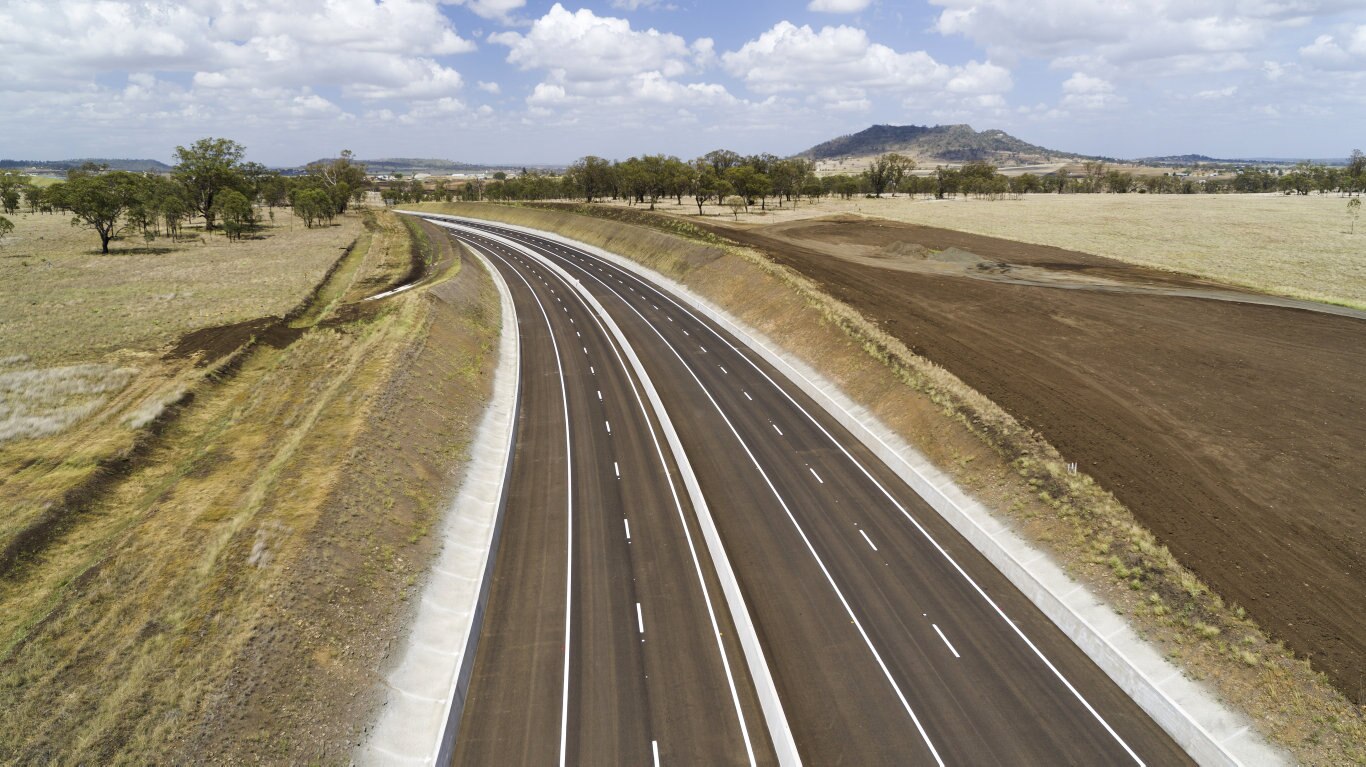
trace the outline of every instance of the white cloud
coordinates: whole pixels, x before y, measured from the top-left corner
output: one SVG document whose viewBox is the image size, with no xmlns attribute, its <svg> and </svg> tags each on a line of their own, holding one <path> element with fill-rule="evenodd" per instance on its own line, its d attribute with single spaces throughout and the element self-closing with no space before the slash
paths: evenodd
<svg viewBox="0 0 1366 767">
<path fill-rule="evenodd" d="M 1362 25 L 1346 32 L 1340 42 L 1336 35 L 1328 34 L 1319 35 L 1312 44 L 1300 48 L 1299 53 L 1305 61 L 1318 68 L 1332 70 L 1348 70 L 1366 68 L 1366 25 Z"/>
<path fill-rule="evenodd" d="M 463 6 L 482 18 L 512 24 L 515 20 L 511 13 L 525 6 L 526 0 L 442 0 L 443 4 Z"/>
<path fill-rule="evenodd" d="M 871 0 L 811 0 L 807 6 L 807 10 L 815 12 L 838 13 L 855 13 L 863 11 L 871 4 Z"/>
<path fill-rule="evenodd" d="M 497 95 L 501 93 L 501 86 L 496 82 L 479 81 L 477 87 L 481 90 L 491 94 Z"/>
<path fill-rule="evenodd" d="M 1096 110 L 1124 103 L 1124 98 L 1116 95 L 1114 85 L 1106 80 L 1080 72 L 1076 72 L 1062 84 L 1063 95 L 1062 104 L 1066 107 L 1087 110 Z"/>
<path fill-rule="evenodd" d="M 1197 92 L 1194 97 L 1200 100 L 1220 100 L 1230 98 L 1237 94 L 1239 89 L 1236 85 L 1227 87 L 1220 89 L 1210 89 Z"/>
<path fill-rule="evenodd" d="M 1092 0 L 929 0 L 942 8 L 934 27 L 943 35 L 962 35 L 985 47 L 992 58 L 1009 63 L 1022 56 L 1050 59 L 1056 67 L 1123 70 L 1132 67 L 1134 75 L 1152 76 L 1154 63 L 1173 72 L 1243 69 L 1253 66 L 1246 56 L 1263 48 L 1277 28 L 1304 24 L 1311 15 L 1354 7 L 1354 0 L 1214 0 L 1192 3 L 1187 0 L 1132 0 L 1128 2 L 1096 2 Z"/>
<path fill-rule="evenodd" d="M 571 13 L 557 2 L 544 16 L 536 20 L 527 33 L 507 32 L 490 35 L 488 41 L 509 47 L 507 61 L 524 70 L 549 69 L 557 78 L 577 82 L 613 80 L 634 72 L 658 71 L 671 78 L 694 71 L 711 50 L 713 41 L 702 37 L 691 46 L 680 36 L 651 29 L 634 30 L 627 19 L 598 16 L 587 8 Z"/>
</svg>

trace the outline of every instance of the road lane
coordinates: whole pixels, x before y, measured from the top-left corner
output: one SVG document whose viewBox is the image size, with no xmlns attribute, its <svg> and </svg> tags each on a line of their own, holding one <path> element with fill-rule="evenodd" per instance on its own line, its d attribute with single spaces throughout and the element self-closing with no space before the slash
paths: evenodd
<svg viewBox="0 0 1366 767">
<path fill-rule="evenodd" d="M 746 670 L 725 655 L 730 618 L 711 604 L 716 585 L 704 552 L 698 552 L 684 524 L 690 512 L 673 479 L 677 472 L 660 446 L 653 420 L 610 338 L 577 296 L 553 275 L 498 244 L 473 242 L 466 243 L 483 251 L 519 290 L 513 292 L 524 334 L 535 316 L 549 331 L 523 342 L 538 347 L 543 359 L 524 362 L 524 370 L 551 370 L 563 385 L 571 459 L 566 494 L 573 499 L 572 534 L 568 522 L 559 528 L 562 547 L 573 541 L 570 571 L 561 570 L 559 616 L 570 616 L 556 647 L 518 645 L 518 651 L 478 656 L 455 760 L 462 764 L 540 763 L 550 734 L 543 728 L 552 702 L 559 703 L 560 754 L 570 764 L 647 763 L 656 755 L 682 762 L 718 764 L 773 763 Z M 506 544 L 495 563 L 495 589 L 502 601 L 528 609 L 490 607 L 485 630 L 494 643 L 516 633 L 521 622 L 542 625 L 526 609 L 551 612 L 544 577 L 519 579 L 535 562 L 505 562 L 505 550 L 515 559 L 529 548 Z M 522 681 L 525 665 L 545 665 L 552 651 L 560 651 L 563 676 L 552 695 L 545 680 L 534 688 Z M 512 484 L 537 485 L 542 464 L 520 464 L 514 456 Z M 544 520 L 546 507 L 514 507 L 510 502 L 507 519 Z M 545 347 L 558 348 L 561 367 L 544 364 Z M 547 554 L 555 546 L 543 543 L 538 550 Z"/>
<path fill-rule="evenodd" d="M 708 496 L 728 498 L 731 513 L 717 515 L 767 645 L 804 756 L 811 762 L 841 759 L 871 763 L 916 753 L 917 745 L 885 721 L 888 689 L 908 699 L 899 729 L 903 733 L 924 718 L 923 749 L 934 748 L 950 763 L 1181 763 L 1186 757 L 1047 620 L 862 446 L 792 387 L 778 386 L 774 372 L 721 331 L 626 271 L 574 249 L 503 230 L 578 275 L 613 313 L 636 347 L 658 350 L 645 356 L 670 408 L 690 414 L 679 430 Z M 803 544 L 772 521 L 790 510 L 792 527 L 807 532 L 812 559 L 829 572 L 830 589 L 847 596 L 854 632 L 835 633 L 828 596 L 823 601 L 811 563 L 793 562 Z M 850 662 L 851 634 L 866 633 L 865 650 L 886 664 L 881 693 L 867 663 Z M 764 484 L 763 473 L 778 477 L 771 498 L 741 492 Z M 847 669 L 859 692 L 850 691 L 828 669 Z M 723 445 L 728 419 L 735 423 L 736 441 Z M 743 472 L 747 451 L 754 455 L 754 472 Z"/>
</svg>

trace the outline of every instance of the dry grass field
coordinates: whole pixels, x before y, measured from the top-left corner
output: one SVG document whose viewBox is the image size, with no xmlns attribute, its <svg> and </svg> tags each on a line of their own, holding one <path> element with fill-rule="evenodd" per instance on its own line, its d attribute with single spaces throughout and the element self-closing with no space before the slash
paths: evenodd
<svg viewBox="0 0 1366 767">
<path fill-rule="evenodd" d="M 342 260 L 332 240 L 293 252 L 319 285 L 303 285 L 298 295 L 275 294 L 275 313 L 291 315 L 274 323 L 232 323 L 149 342 L 144 359 L 201 371 L 175 416 L 140 432 L 138 445 L 119 464 L 106 464 L 94 489 L 67 503 L 68 517 L 46 527 L 0 574 L 0 763 L 127 764 L 168 763 L 344 763 L 378 700 L 385 657 L 411 606 L 408 602 L 437 543 L 428 533 L 436 523 L 487 393 L 498 316 L 491 282 L 481 269 L 466 265 L 447 243 L 416 237 L 394 217 L 384 213 L 346 222 L 346 232 L 361 234 Z M 100 417 L 148 376 L 141 371 L 109 407 L 48 440 L 16 439 L 2 446 L 6 497 L 17 482 L 50 490 L 73 486 L 56 445 L 73 434 L 128 429 Z M 233 278 L 222 284 L 204 281 L 199 289 L 223 300 L 214 310 L 223 319 L 252 318 L 263 297 L 241 298 L 252 310 L 230 307 Z M 428 288 L 369 303 L 361 300 L 407 279 L 417 258 L 425 262 Z M 265 264 L 278 255 L 259 249 L 253 254 Z M 10 512 L 0 535 L 17 527 Z"/>
<path fill-rule="evenodd" d="M 787 220 L 844 213 L 860 214 L 1090 253 L 1144 266 L 1184 273 L 1265 292 L 1366 309 L 1366 227 L 1358 226 L 1356 235 L 1350 235 L 1346 199 L 1336 196 L 1230 195 L 1063 195 L 1033 194 L 1019 200 L 933 199 L 902 197 L 875 199 L 828 200 L 739 215 L 739 225 L 766 225 Z M 660 211 L 677 215 L 696 215 L 696 206 L 677 206 L 671 200 L 659 204 Z M 730 211 L 710 205 L 705 214 L 733 221 Z"/>
</svg>

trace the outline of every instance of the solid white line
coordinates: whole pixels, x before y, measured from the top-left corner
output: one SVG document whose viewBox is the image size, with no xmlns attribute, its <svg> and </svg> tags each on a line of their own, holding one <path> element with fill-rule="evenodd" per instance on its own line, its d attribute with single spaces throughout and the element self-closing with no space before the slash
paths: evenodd
<svg viewBox="0 0 1366 767">
<path fill-rule="evenodd" d="M 747 355 L 728 341 L 717 329 L 702 321 L 689 309 L 665 291 L 637 276 L 641 283 L 699 323 L 742 358 L 807 417 L 891 502 L 917 530 L 971 586 L 990 607 L 1044 664 L 1064 686 L 1140 767 L 1145 763 L 1089 702 L 1021 629 L 923 526 L 862 463 L 855 459 L 843 445 L 788 392 Z M 890 446 L 874 433 L 874 437 L 890 451 Z M 598 256 L 588 253 L 590 257 L 602 260 Z M 956 501 L 948 500 L 957 507 Z"/>
<path fill-rule="evenodd" d="M 961 658 L 961 656 L 937 625 L 932 623 L 933 628 L 953 654 L 955 658 Z"/>
<path fill-rule="evenodd" d="M 625 530 L 626 539 L 629 543 L 631 540 L 631 535 L 630 531 L 629 520 L 625 518 L 623 519 Z"/>
<path fill-rule="evenodd" d="M 876 546 L 869 537 L 866 532 L 861 529 L 859 531 L 860 533 L 868 544 L 874 551 L 878 550 Z"/>
<path fill-rule="evenodd" d="M 667 479 L 676 510 L 694 566 L 706 607 L 711 628 L 726 677 L 734 708 L 750 764 L 757 764 L 746 720 L 741 707 L 738 690 L 725 648 L 714 605 L 703 572 L 699 555 L 690 530 L 678 491 L 664 454 L 655 425 L 650 419 L 635 378 L 628 377 L 637 405 L 645 417 L 658 460 Z M 615 329 L 615 343 L 611 344 L 612 351 L 624 369 L 628 366 L 618 345 L 626 343 L 619 329 Z M 589 316 L 608 337 L 610 342 L 614 337 L 596 312 L 590 311 Z M 638 376 L 645 380 L 647 375 L 639 360 L 633 357 L 633 364 Z M 651 400 L 663 418 L 668 418 L 658 400 Z M 676 450 L 676 459 L 686 461 L 686 455 Z M 584 294 L 591 298 L 585 289 L 580 288 Z M 584 272 L 592 276 L 585 267 Z"/>
<path fill-rule="evenodd" d="M 636 601 L 636 610 L 638 622 L 638 629 L 639 633 L 643 634 L 644 632 L 643 617 L 640 603 Z"/>
<path fill-rule="evenodd" d="M 775 424 L 771 424 L 777 433 L 782 437 L 783 433 L 779 427 Z"/>
<path fill-rule="evenodd" d="M 685 367 L 731 431 L 786 514 L 840 602 L 902 705 L 937 764 L 944 767 L 944 763 L 938 752 L 881 655 L 873 644 L 871 638 L 853 611 L 852 607 L 787 503 L 725 412 L 680 353 L 663 335 L 660 331 L 628 303 L 627 307 L 637 314 L 654 331 L 661 341 Z M 608 285 L 602 283 L 609 291 L 616 292 Z M 624 297 L 616 295 L 624 301 Z"/>
<path fill-rule="evenodd" d="M 822 484 L 824 483 L 820 476 L 816 472 L 814 468 L 808 467 L 813 476 Z"/>
<path fill-rule="evenodd" d="M 513 269 L 527 286 L 533 297 L 537 301 L 549 330 L 560 378 L 565 427 L 567 482 L 567 531 L 566 606 L 564 630 L 564 654 L 562 684 L 562 703 L 559 757 L 559 766 L 564 767 L 566 761 L 571 641 L 573 578 L 573 466 L 567 393 L 560 354 L 545 307 L 524 277 Z"/>
</svg>

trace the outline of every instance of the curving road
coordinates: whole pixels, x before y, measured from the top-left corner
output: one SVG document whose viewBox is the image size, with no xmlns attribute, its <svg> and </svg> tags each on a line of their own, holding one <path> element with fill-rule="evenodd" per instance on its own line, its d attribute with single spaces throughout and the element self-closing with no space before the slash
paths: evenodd
<svg viewBox="0 0 1366 767">
<path fill-rule="evenodd" d="M 1185 764 L 1187 755 L 1018 591 L 868 450 L 782 376 L 723 330 L 627 270 L 557 241 L 490 224 L 461 220 L 451 235 L 490 258 L 512 288 L 522 337 L 524 381 L 503 535 L 454 761 L 460 764 L 774 764 L 784 742 L 769 735 L 774 715 L 762 705 L 763 671 L 753 680 L 679 472 L 628 358 L 635 352 L 671 418 L 742 591 L 797 750 L 807 764 Z"/>
</svg>

